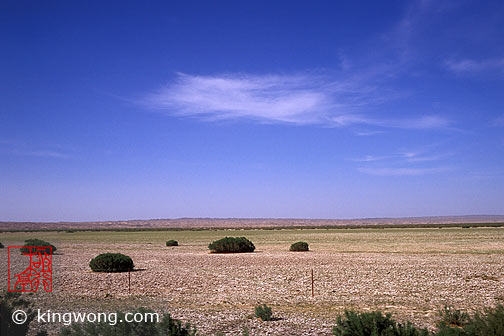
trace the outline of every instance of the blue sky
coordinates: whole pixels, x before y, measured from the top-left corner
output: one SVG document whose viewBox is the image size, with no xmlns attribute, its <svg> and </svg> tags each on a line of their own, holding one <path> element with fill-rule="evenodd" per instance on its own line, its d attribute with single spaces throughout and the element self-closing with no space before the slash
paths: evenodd
<svg viewBox="0 0 504 336">
<path fill-rule="evenodd" d="M 357 2 L 315 1 L 307 2 L 283 1 L 149 2 L 119 1 L 1 1 L 0 6 L 0 98 L 0 220 L 73 221 L 191 217 L 283 217 L 328 218 L 484 214 L 503 214 L 504 166 L 504 3 L 500 1 L 379 1 Z"/>
</svg>

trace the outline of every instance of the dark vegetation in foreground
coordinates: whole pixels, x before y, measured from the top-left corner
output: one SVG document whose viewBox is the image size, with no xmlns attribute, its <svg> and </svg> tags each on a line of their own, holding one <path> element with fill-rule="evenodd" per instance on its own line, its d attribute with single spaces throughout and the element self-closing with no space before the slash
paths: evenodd
<svg viewBox="0 0 504 336">
<path fill-rule="evenodd" d="M 399 323 L 392 319 L 390 314 L 384 314 L 378 311 L 366 313 L 359 313 L 352 311 L 345 311 L 344 317 L 338 317 L 337 323 L 333 330 L 334 336 L 504 336 L 504 306 L 498 305 L 497 307 L 476 313 L 472 316 L 457 309 L 444 307 L 446 308 L 440 312 L 440 320 L 437 325 L 437 331 L 431 333 L 426 329 L 421 329 L 416 327 L 409 322 Z"/>
<path fill-rule="evenodd" d="M 345 317 L 339 316 L 337 320 L 336 325 L 333 329 L 333 334 L 336 336 L 428 336 L 429 332 L 425 329 L 418 329 L 408 322 L 404 324 L 399 323 L 392 319 L 391 314 L 387 314 L 385 315 L 378 311 L 362 313 L 358 313 L 353 311 L 345 311 L 344 316 Z"/>
<path fill-rule="evenodd" d="M 209 231 L 248 230 L 294 230 L 331 229 L 399 229 L 408 228 L 412 229 L 444 228 L 481 228 L 486 227 L 491 228 L 500 227 L 504 227 L 504 222 L 493 222 L 489 223 L 450 223 L 438 224 L 434 223 L 418 224 L 353 224 L 331 225 L 296 225 L 253 227 L 255 226 L 245 227 L 193 227 L 189 228 L 171 227 L 146 227 L 124 228 L 80 228 L 76 226 L 71 229 L 61 228 L 53 228 L 47 229 L 41 228 L 36 230 L 26 229 L 0 229 L 0 232 L 64 232 L 68 233 L 85 232 L 131 232 L 154 231 Z"/>
<path fill-rule="evenodd" d="M 489 308 L 471 315 L 451 307 L 446 307 L 439 312 L 439 319 L 434 332 L 419 328 L 408 322 L 396 322 L 390 314 L 384 314 L 379 311 L 361 313 L 353 311 L 345 311 L 343 315 L 338 317 L 332 331 L 334 336 L 504 336 L 504 306 L 499 305 L 493 308 Z M 61 328 L 59 335 L 64 336 L 191 336 L 197 335 L 197 329 L 188 323 L 183 323 L 179 320 L 171 318 L 170 314 L 163 314 L 158 321 L 151 319 L 146 319 L 141 322 L 126 322 L 125 313 L 117 312 L 117 324 L 111 324 L 107 322 L 91 323 L 75 323 L 68 327 Z M 23 336 L 27 335 L 30 323 L 36 315 L 30 308 L 30 302 L 23 299 L 19 293 L 12 293 L 6 292 L 0 296 L 0 335 L 15 335 Z M 271 306 L 263 305 L 255 308 L 255 315 L 265 322 L 272 320 Z M 27 312 L 27 322 L 22 324 L 16 324 L 11 320 L 12 313 L 20 308 Z M 140 307 L 129 316 L 139 313 L 144 316 L 155 311 Z M 47 335 L 44 330 L 40 330 L 36 335 Z M 248 335 L 248 331 L 245 327 L 243 335 Z"/>
<path fill-rule="evenodd" d="M 62 328 L 59 335 L 62 336 L 193 336 L 197 334 L 196 328 L 192 327 L 189 323 L 184 324 L 179 320 L 171 318 L 170 314 L 163 314 L 159 322 L 148 320 L 140 322 L 126 322 L 126 317 L 124 312 L 117 312 L 117 324 L 112 325 L 107 322 L 93 323 L 74 324 L 70 327 Z M 139 314 L 145 316 L 156 312 L 141 307 L 131 313 L 132 315 Z"/>
<path fill-rule="evenodd" d="M 30 302 L 21 297 L 21 293 L 9 292 L 6 291 L 0 295 L 0 335 L 18 335 L 23 336 L 27 334 L 30 322 L 34 319 L 35 313 L 30 308 Z M 12 318 L 12 314 L 19 309 L 26 311 L 26 322 L 22 324 L 16 324 Z"/>
</svg>

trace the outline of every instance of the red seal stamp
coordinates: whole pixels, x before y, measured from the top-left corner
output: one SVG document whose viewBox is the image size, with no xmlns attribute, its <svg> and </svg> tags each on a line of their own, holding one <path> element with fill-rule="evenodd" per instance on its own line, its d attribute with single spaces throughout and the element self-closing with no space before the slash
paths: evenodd
<svg viewBox="0 0 504 336">
<path fill-rule="evenodd" d="M 8 246 L 8 291 L 13 292 L 37 292 L 41 284 L 46 292 L 52 292 L 53 287 L 52 284 L 52 246 Z M 20 253 L 20 257 L 17 253 Z"/>
</svg>

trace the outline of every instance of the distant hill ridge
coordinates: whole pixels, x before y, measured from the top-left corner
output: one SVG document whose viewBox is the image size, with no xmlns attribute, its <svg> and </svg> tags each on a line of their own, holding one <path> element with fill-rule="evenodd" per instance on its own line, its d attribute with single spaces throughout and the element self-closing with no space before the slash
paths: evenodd
<svg viewBox="0 0 504 336">
<path fill-rule="evenodd" d="M 463 216 L 436 216 L 414 217 L 390 218 L 332 219 L 267 218 L 188 218 L 133 220 L 78 222 L 22 222 L 0 221 L 0 230 L 38 230 L 105 229 L 151 229 L 162 228 L 187 229 L 210 228 L 254 228 L 309 227 L 348 226 L 364 226 L 385 225 L 389 226 L 412 225 L 458 224 L 471 223 L 504 223 L 504 215 L 465 215 Z"/>
</svg>

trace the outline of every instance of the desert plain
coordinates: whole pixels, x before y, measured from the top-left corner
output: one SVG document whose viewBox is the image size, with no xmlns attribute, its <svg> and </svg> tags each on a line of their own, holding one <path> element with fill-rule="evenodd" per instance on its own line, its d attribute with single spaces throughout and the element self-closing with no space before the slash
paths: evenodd
<svg viewBox="0 0 504 336">
<path fill-rule="evenodd" d="M 165 313 L 196 326 L 201 335 L 241 335 L 245 328 L 252 335 L 330 335 L 338 315 L 346 309 L 362 311 L 379 310 L 390 313 L 399 321 L 408 320 L 421 327 L 435 328 L 439 310 L 448 305 L 469 312 L 504 303 L 504 228 L 460 228 L 281 229 L 273 230 L 218 229 L 158 231 L 152 230 L 131 232 L 113 231 L 0 232 L 0 240 L 5 246 L 20 244 L 27 238 L 38 238 L 51 242 L 59 248 L 53 258 L 54 289 L 52 293 L 39 292 L 28 296 L 36 309 L 64 312 L 69 311 L 102 312 L 133 309 L 141 306 Z M 93 273 L 88 262 L 99 253 L 118 252 L 130 255 L 136 265 L 128 285 L 128 273 Z M 245 236 L 256 245 L 255 253 L 227 254 L 209 254 L 208 243 L 226 236 Z M 254 317 L 254 306 L 265 303 L 273 308 L 274 321 L 263 322 Z M 310 252 L 288 252 L 290 244 L 297 241 L 307 241 L 310 247 Z M 0 278 L 7 280 L 7 248 L 0 250 L 1 261 Z M 33 323 L 33 332 L 42 326 L 54 335 L 62 325 L 54 324 L 40 325 Z M 171 239 L 178 240 L 180 247 L 166 247 L 165 242 Z M 314 292 L 312 297 L 311 273 L 313 269 Z M 14 263 L 19 256 L 13 254 L 10 261 Z"/>
</svg>

